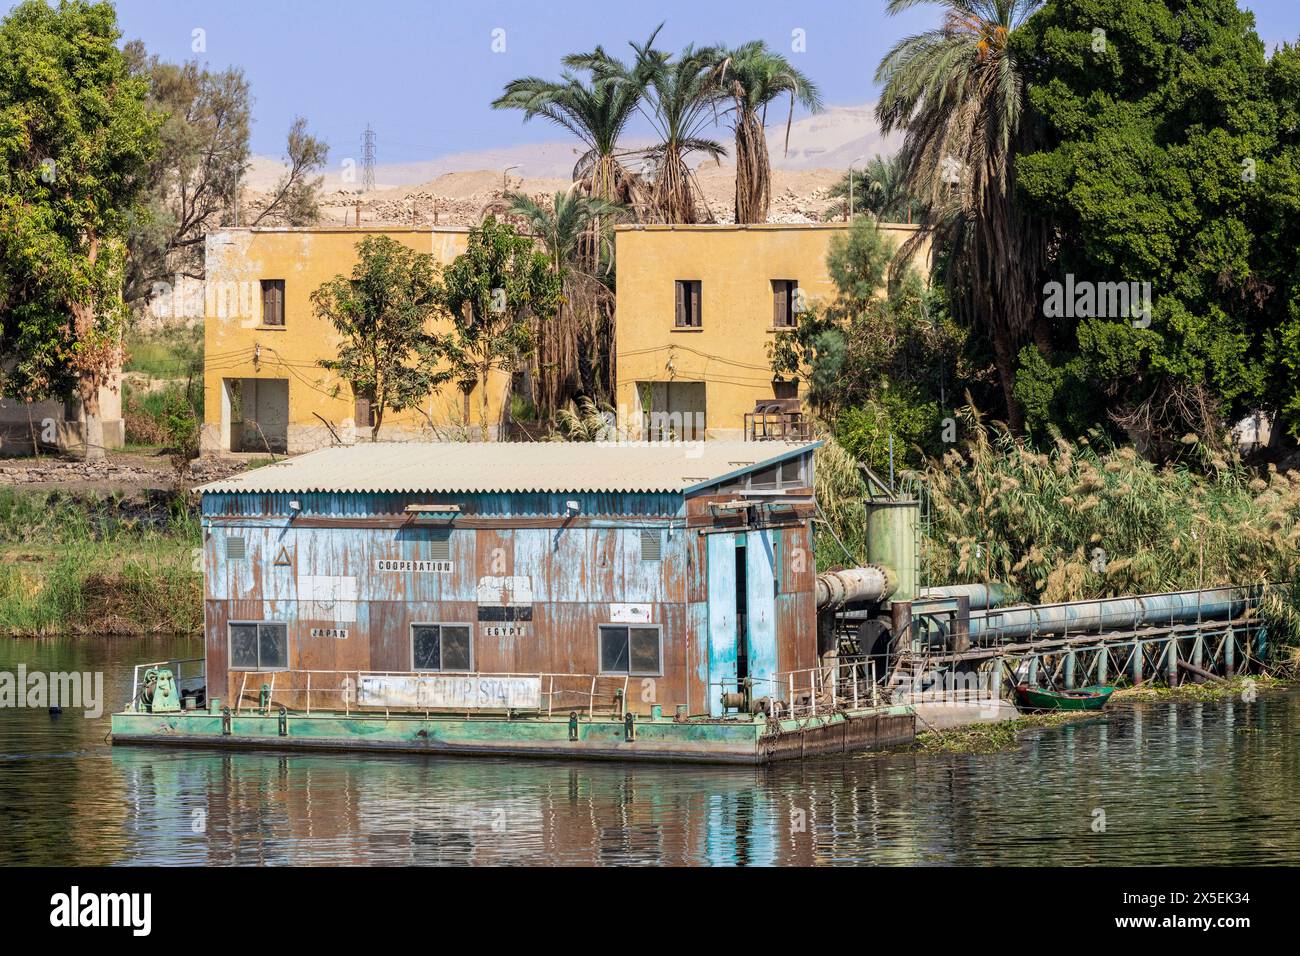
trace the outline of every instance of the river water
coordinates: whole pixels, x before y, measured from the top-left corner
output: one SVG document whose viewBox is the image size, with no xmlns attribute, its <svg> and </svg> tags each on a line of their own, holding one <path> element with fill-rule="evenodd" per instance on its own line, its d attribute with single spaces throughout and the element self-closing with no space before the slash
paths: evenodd
<svg viewBox="0 0 1300 956">
<path fill-rule="evenodd" d="M 0 711 L 0 864 L 653 864 L 686 865 L 849 864 L 1300 864 L 1300 691 L 1261 694 L 1254 702 L 1117 704 L 1101 719 L 1032 732 L 1013 750 L 993 755 L 866 754 L 754 769 L 376 755 L 288 754 L 109 746 L 109 714 L 128 698 L 133 663 L 201 653 L 194 639 L 0 640 L 0 672 L 87 670 L 104 674 L 104 716 L 11 707 Z"/>
</svg>

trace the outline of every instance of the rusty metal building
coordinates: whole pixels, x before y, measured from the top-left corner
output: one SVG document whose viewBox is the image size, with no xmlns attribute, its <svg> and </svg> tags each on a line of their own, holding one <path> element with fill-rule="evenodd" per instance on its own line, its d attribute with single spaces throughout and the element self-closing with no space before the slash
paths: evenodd
<svg viewBox="0 0 1300 956">
<path fill-rule="evenodd" d="M 785 675 L 817 666 L 812 443 L 713 442 L 675 444 L 462 443 L 354 445 L 323 450 L 203 486 L 206 658 L 209 694 L 236 702 L 277 680 L 277 701 L 315 679 L 317 688 L 336 686 L 340 675 L 439 671 L 483 674 L 544 675 L 549 708 L 624 707 L 629 711 L 722 715 L 722 693 L 748 687 L 752 697 L 784 697 Z"/>
</svg>

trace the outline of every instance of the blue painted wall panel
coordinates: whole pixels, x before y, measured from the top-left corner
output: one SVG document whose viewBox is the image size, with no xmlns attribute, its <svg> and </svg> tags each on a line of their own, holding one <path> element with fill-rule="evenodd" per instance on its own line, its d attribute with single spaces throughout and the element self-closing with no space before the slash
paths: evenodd
<svg viewBox="0 0 1300 956">
<path fill-rule="evenodd" d="M 709 654 L 708 695 L 709 714 L 717 717 L 724 712 L 719 697 L 724 690 L 734 690 L 737 677 L 736 584 L 735 572 L 736 560 L 734 535 L 723 533 L 709 535 L 707 549 L 709 586 L 708 591 L 709 622 L 708 633 Z"/>
</svg>

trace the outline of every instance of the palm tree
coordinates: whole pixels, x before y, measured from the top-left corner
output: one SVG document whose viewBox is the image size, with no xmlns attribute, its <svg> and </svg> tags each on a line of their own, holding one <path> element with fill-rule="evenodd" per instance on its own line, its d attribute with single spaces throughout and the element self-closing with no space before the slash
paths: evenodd
<svg viewBox="0 0 1300 956">
<path fill-rule="evenodd" d="M 765 132 L 767 105 L 779 97 L 789 94 L 790 104 L 786 130 L 786 150 L 796 101 L 815 113 L 822 108 L 821 96 L 816 86 L 781 55 L 771 50 L 761 40 L 747 43 L 726 53 L 718 71 L 718 79 L 724 95 L 732 99 L 731 118 L 735 136 L 735 222 L 740 223 L 761 223 L 766 221 L 770 205 L 771 171 Z"/>
<path fill-rule="evenodd" d="M 714 119 L 722 95 L 717 80 L 720 52 L 719 48 L 687 46 L 676 58 L 652 46 L 663 24 L 659 25 L 644 44 L 630 43 L 636 58 L 630 66 L 599 49 L 593 54 L 568 59 L 571 65 L 587 67 L 601 83 L 637 94 L 638 107 L 654 128 L 659 142 L 644 152 L 654 169 L 650 201 L 655 213 L 666 222 L 689 223 L 697 222 L 696 201 L 703 198 L 687 160 L 695 153 L 720 161 L 726 151 L 719 143 L 702 135 Z"/>
<path fill-rule="evenodd" d="M 887 11 L 892 15 L 923 3 L 937 3 L 945 9 L 941 27 L 903 39 L 882 60 L 875 77 L 883 89 L 875 111 L 883 133 L 902 130 L 906 182 L 910 192 L 930 209 L 919 235 L 899 249 L 902 258 L 928 237 L 947 252 L 947 282 L 957 313 L 984 326 L 991 339 L 1012 429 L 1021 429 L 1024 415 L 1013 393 L 1016 353 L 1027 333 L 1032 333 L 1040 348 L 1051 348 L 1045 325 L 1035 318 L 1038 312 L 1034 289 L 1047 254 L 1046 229 L 1015 202 L 1014 157 L 1025 148 L 1031 134 L 1022 72 L 1011 47 L 1011 36 L 1042 4 L 1042 0 L 891 0 Z"/>
<path fill-rule="evenodd" d="M 906 167 L 901 152 L 888 157 L 874 156 L 863 168 L 851 170 L 830 188 L 828 195 L 840 200 L 826 210 L 827 219 L 850 218 L 850 198 L 852 202 L 852 214 L 867 213 L 879 220 L 911 222 L 921 209 L 910 194 L 907 185 Z"/>
<path fill-rule="evenodd" d="M 502 96 L 492 103 L 493 108 L 523 110 L 525 122 L 538 115 L 573 133 L 588 147 L 575 165 L 573 180 L 581 183 L 588 194 L 612 202 L 633 202 L 636 184 L 635 177 L 620 161 L 619 139 L 637 108 L 642 92 L 633 84 L 588 83 L 567 69 L 558 83 L 538 77 L 524 77 L 508 83 Z M 576 66 L 592 58 L 605 57 L 598 47 L 596 52 L 565 57 L 565 65 Z"/>
<path fill-rule="evenodd" d="M 627 208 L 580 192 L 577 182 L 568 190 L 555 193 L 549 208 L 523 193 L 507 194 L 508 214 L 522 218 L 545 250 L 554 273 L 562 278 L 562 296 L 554 318 L 544 327 L 534 330 L 538 410 L 547 420 L 578 392 L 609 395 L 613 380 L 613 292 L 606 282 L 613 260 L 612 234 L 598 233 L 601 244 L 591 256 L 592 224 L 624 216 Z"/>
</svg>

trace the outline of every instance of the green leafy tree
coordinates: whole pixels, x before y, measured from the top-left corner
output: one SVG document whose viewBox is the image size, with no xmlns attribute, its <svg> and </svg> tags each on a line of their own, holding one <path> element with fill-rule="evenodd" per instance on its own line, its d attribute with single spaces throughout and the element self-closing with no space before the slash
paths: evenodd
<svg viewBox="0 0 1300 956">
<path fill-rule="evenodd" d="M 716 74 L 723 96 L 731 99 L 730 120 L 735 134 L 735 222 L 740 223 L 766 223 L 770 206 L 771 168 L 765 130 L 767 106 L 775 100 L 788 95 L 790 104 L 786 132 L 786 149 L 796 101 L 815 113 L 822 108 L 820 92 L 812 81 L 762 41 L 752 41 L 725 53 Z"/>
<path fill-rule="evenodd" d="M 1261 260 L 1267 256 L 1255 234 L 1260 217 L 1276 216 L 1271 165 L 1276 108 L 1269 98 L 1270 72 L 1251 16 L 1230 0 L 1052 0 L 1020 29 L 1012 46 L 1029 82 L 1029 101 L 1040 122 L 1040 145 L 1017 160 L 1018 179 L 1026 204 L 1060 236 L 1050 279 L 1092 283 L 1150 283 L 1151 309 L 1121 314 L 1123 302 L 1083 304 L 1052 320 L 1059 349 L 1045 362 L 1024 357 L 1016 388 L 1023 400 L 1035 402 L 1038 424 L 1078 424 L 1081 418 L 1110 423 L 1157 457 L 1176 454 L 1187 432 L 1217 444 L 1226 421 L 1269 402 L 1271 370 L 1259 357 L 1270 353 L 1282 307 Z M 1295 181 L 1276 180 L 1285 202 L 1294 203 Z M 1290 96 L 1280 65 L 1271 78 Z M 1076 397 L 1080 386 L 1092 399 L 1086 412 Z"/>
<path fill-rule="evenodd" d="M 160 121 L 160 146 L 148 170 L 147 214 L 133 220 L 128 237 L 128 265 L 125 299 L 132 304 L 146 302 L 177 275 L 193 279 L 204 279 L 204 242 L 208 231 L 231 223 L 305 225 L 318 221 L 322 177 L 316 175 L 324 166 L 329 152 L 324 142 L 309 134 L 305 118 L 296 117 L 289 128 L 283 157 L 286 169 L 267 200 L 249 214 L 240 212 L 241 184 L 249 166 L 250 88 L 242 70 L 231 68 L 215 73 L 193 60 L 177 65 L 148 54 L 140 41 L 132 41 L 123 48 L 132 75 L 148 83 L 148 105 Z"/>
<path fill-rule="evenodd" d="M 969 333 L 946 312 L 944 292 L 929 288 L 913 270 L 885 290 L 896 248 L 871 219 L 859 218 L 846 235 L 833 239 L 826 263 L 836 291 L 829 300 L 807 303 L 794 330 L 778 333 L 769 347 L 773 371 L 777 377 L 802 381 L 810 403 L 851 455 L 879 469 L 890 464 L 891 445 L 894 462 L 916 466 L 957 438 L 949 400 L 971 389 L 987 397 L 993 384 L 987 357 L 980 354 Z"/>
<path fill-rule="evenodd" d="M 1272 128 L 1277 140 L 1269 160 L 1257 163 L 1253 206 L 1256 212 L 1256 240 L 1252 246 L 1260 289 L 1270 289 L 1264 308 L 1266 317 L 1262 356 L 1258 361 L 1268 375 L 1259 409 L 1277 415 L 1270 435 L 1275 446 L 1288 437 L 1293 445 L 1300 436 L 1300 46 L 1285 45 L 1270 56 L 1267 69 L 1267 92 L 1276 114 Z"/>
<path fill-rule="evenodd" d="M 420 407 L 433 391 L 452 378 L 444 366 L 438 340 L 429 327 L 439 314 L 439 289 L 437 265 L 432 255 L 411 249 L 388 236 L 365 236 L 356 246 L 358 258 L 350 277 L 339 275 L 318 287 L 311 296 L 314 313 L 332 323 L 341 336 L 337 357 L 318 362 L 349 382 L 355 397 L 367 400 L 371 413 L 371 439 L 377 441 L 386 411 Z"/>
<path fill-rule="evenodd" d="M 207 232 L 220 225 L 230 210 L 249 159 L 250 92 L 242 70 L 233 67 L 216 74 L 192 61 L 177 66 L 147 54 L 141 41 L 131 41 L 124 49 L 132 73 L 149 84 L 149 107 L 161 117 L 160 147 L 148 169 L 148 215 L 134 223 L 128 238 L 129 256 L 125 297 L 129 303 L 151 297 L 156 283 L 171 282 L 177 273 L 196 280 L 204 278 L 203 243 Z"/>
<path fill-rule="evenodd" d="M 452 330 L 440 338 L 439 347 L 449 360 L 450 377 L 468 394 L 476 386 L 479 392 L 481 436 L 488 441 L 493 427 L 489 419 L 489 383 L 493 372 L 514 373 L 534 348 L 537 327 L 553 318 L 561 293 L 562 279 L 552 269 L 547 254 L 537 248 L 533 239 L 518 233 L 512 226 L 489 215 L 481 225 L 470 231 L 466 250 L 445 269 L 439 297 L 441 306 L 452 319 Z"/>
<path fill-rule="evenodd" d="M 24 399 L 78 397 L 85 417 L 85 456 L 98 459 L 105 455 L 98 394 L 121 364 L 123 329 L 127 312 L 122 296 L 128 227 L 139 214 L 150 162 L 158 146 L 160 119 L 146 108 L 147 83 L 129 73 L 127 60 L 116 44 L 120 37 L 112 4 L 65 0 L 56 7 L 31 0 L 16 6 L 0 26 L 0 254 L 0 347 L 8 366 L 4 389 Z"/>
</svg>

